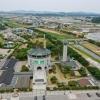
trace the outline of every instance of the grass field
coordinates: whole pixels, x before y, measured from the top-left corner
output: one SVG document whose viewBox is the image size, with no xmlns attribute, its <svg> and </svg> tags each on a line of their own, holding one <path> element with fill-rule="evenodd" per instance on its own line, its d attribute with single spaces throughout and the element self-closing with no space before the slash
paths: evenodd
<svg viewBox="0 0 100 100">
<path fill-rule="evenodd" d="M 0 37 L 0 43 L 1 41 L 4 45 L 5 41 L 5 40 Z"/>
<path fill-rule="evenodd" d="M 37 30 L 43 31 L 52 36 L 57 38 L 59 40 L 67 39 L 71 38 L 75 38 L 75 37 L 71 35 L 65 34 L 59 32 L 46 29 L 37 28 L 39 29 Z"/>
<path fill-rule="evenodd" d="M 6 21 L 6 22 L 9 26 L 17 28 L 20 27 L 26 27 L 27 25 L 20 24 L 10 20 Z"/>
<path fill-rule="evenodd" d="M 81 45 L 83 45 L 83 46 L 89 49 L 99 55 L 100 55 L 100 47 L 97 46 L 93 44 L 87 42 Z"/>
</svg>

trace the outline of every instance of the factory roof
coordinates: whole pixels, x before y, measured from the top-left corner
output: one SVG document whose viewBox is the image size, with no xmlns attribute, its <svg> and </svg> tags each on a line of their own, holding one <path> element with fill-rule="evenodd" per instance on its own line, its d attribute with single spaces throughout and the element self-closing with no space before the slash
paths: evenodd
<svg viewBox="0 0 100 100">
<path fill-rule="evenodd" d="M 29 55 L 36 56 L 43 56 L 47 55 L 51 53 L 51 51 L 45 48 L 39 47 L 38 47 L 34 49 L 30 49 L 28 52 Z"/>
</svg>

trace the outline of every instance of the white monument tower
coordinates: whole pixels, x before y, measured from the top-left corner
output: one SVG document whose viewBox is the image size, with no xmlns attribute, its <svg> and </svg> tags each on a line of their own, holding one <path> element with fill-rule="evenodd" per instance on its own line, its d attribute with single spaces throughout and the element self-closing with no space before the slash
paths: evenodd
<svg viewBox="0 0 100 100">
<path fill-rule="evenodd" d="M 44 35 L 44 41 L 45 39 L 45 33 Z"/>
<path fill-rule="evenodd" d="M 67 54 L 68 42 L 69 41 L 65 40 L 63 42 L 63 62 L 66 62 L 67 60 Z"/>
</svg>

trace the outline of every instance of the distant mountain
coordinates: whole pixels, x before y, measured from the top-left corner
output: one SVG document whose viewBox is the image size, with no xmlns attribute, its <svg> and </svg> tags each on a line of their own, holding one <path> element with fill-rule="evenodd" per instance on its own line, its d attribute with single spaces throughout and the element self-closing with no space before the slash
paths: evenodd
<svg viewBox="0 0 100 100">
<path fill-rule="evenodd" d="M 0 11 L 0 14 L 5 13 L 9 13 L 7 14 L 14 13 L 16 14 L 21 13 L 25 14 L 32 13 L 30 14 L 35 14 L 39 15 L 37 14 L 41 15 L 39 14 L 44 15 L 48 14 L 51 15 L 49 14 L 54 15 L 62 15 L 66 16 L 64 15 L 75 16 L 98 16 L 99 15 L 100 17 L 100 14 L 95 13 L 91 12 L 81 12 L 83 11 L 75 12 L 58 12 L 44 11 L 38 11 L 28 10 L 30 11 L 22 10 L 17 10 L 13 11 L 7 11 L 9 12 L 4 11 Z"/>
</svg>

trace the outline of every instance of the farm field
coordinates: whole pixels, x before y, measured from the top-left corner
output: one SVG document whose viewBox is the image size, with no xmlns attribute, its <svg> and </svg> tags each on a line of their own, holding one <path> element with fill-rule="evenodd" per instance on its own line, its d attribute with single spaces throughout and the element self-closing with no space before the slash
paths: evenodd
<svg viewBox="0 0 100 100">
<path fill-rule="evenodd" d="M 100 55 L 100 47 L 97 46 L 93 44 L 87 42 L 81 45 L 83 45 L 83 46 L 89 49 L 99 55 Z"/>
</svg>

